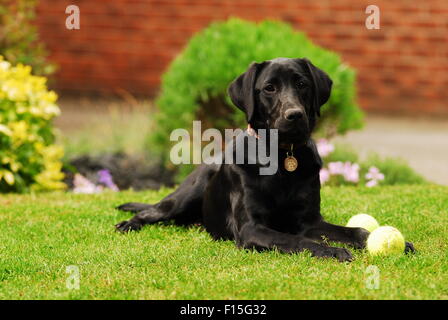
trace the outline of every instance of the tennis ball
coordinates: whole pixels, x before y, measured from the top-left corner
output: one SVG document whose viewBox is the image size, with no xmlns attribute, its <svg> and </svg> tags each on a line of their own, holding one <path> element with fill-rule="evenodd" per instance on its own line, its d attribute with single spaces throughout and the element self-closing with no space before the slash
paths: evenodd
<svg viewBox="0 0 448 320">
<path fill-rule="evenodd" d="M 360 227 L 365 229 L 369 231 L 370 232 L 374 231 L 375 229 L 379 227 L 379 225 L 375 218 L 367 214 L 358 214 L 350 218 L 346 226 L 349 227 Z"/>
<path fill-rule="evenodd" d="M 405 248 L 405 241 L 403 236 L 398 229 L 390 226 L 383 226 L 374 230 L 369 236 L 367 240 L 367 246 L 368 252 L 372 255 L 385 255 L 403 253 Z"/>
</svg>

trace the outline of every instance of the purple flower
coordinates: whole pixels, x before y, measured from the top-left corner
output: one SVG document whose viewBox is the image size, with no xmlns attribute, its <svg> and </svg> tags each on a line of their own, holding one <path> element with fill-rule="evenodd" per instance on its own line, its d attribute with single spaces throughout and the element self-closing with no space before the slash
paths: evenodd
<svg viewBox="0 0 448 320">
<path fill-rule="evenodd" d="M 113 181 L 112 175 L 111 174 L 109 170 L 105 169 L 103 170 L 98 171 L 98 182 L 104 185 L 108 188 L 114 191 L 119 191 L 118 187 L 117 187 Z"/>
<path fill-rule="evenodd" d="M 319 139 L 316 144 L 318 152 L 321 157 L 325 157 L 327 156 L 334 151 L 334 145 L 328 142 L 328 140 L 324 139 Z"/>
<path fill-rule="evenodd" d="M 325 184 L 330 178 L 330 173 L 328 169 L 324 168 L 323 167 L 320 171 L 319 176 L 320 176 L 320 180 L 321 184 Z"/>
<path fill-rule="evenodd" d="M 90 194 L 97 193 L 101 192 L 103 188 L 101 186 L 97 186 L 79 173 L 76 173 L 74 177 L 73 183 L 74 185 L 73 192 L 75 193 Z"/>
</svg>

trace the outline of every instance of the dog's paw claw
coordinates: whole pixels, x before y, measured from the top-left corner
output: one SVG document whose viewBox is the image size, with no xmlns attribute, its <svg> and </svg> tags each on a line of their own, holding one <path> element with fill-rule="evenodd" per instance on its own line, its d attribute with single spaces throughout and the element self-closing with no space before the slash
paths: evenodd
<svg viewBox="0 0 448 320">
<path fill-rule="evenodd" d="M 135 222 L 131 221 L 123 221 L 115 225 L 116 230 L 124 233 L 126 232 L 133 231 L 137 231 L 141 229 L 141 225 Z"/>
<path fill-rule="evenodd" d="M 338 259 L 338 261 L 343 262 L 350 262 L 354 259 L 351 253 L 348 249 L 342 248 L 336 248 L 338 249 L 334 257 Z"/>
</svg>

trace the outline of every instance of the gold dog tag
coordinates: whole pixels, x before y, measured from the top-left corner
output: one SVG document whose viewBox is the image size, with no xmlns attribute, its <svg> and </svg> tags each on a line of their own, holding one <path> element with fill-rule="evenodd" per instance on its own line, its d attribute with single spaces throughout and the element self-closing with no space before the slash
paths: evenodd
<svg viewBox="0 0 448 320">
<path fill-rule="evenodd" d="M 293 145 L 291 145 L 291 151 L 287 152 L 287 156 L 284 161 L 284 166 L 287 171 L 291 172 L 296 170 L 298 166 L 298 162 L 296 158 L 293 155 Z"/>
<path fill-rule="evenodd" d="M 296 158 L 294 156 L 290 155 L 288 155 L 284 162 L 284 166 L 287 171 L 291 172 L 296 170 L 298 166 L 298 162 Z"/>
</svg>

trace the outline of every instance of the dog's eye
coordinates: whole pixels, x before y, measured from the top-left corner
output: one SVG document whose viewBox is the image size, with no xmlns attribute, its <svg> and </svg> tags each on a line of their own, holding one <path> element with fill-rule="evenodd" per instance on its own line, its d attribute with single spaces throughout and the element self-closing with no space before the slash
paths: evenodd
<svg viewBox="0 0 448 320">
<path fill-rule="evenodd" d="M 275 87 L 271 84 L 269 84 L 264 87 L 264 91 L 268 93 L 272 93 L 275 92 Z"/>
<path fill-rule="evenodd" d="M 297 84 L 298 88 L 302 89 L 307 87 L 307 84 L 305 82 L 301 81 L 300 80 Z"/>
</svg>

